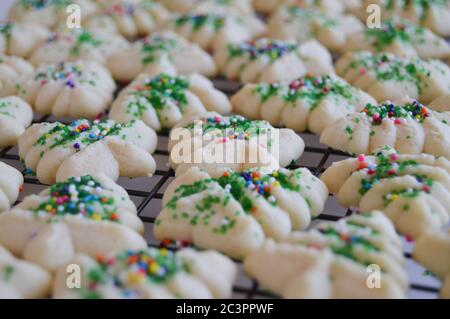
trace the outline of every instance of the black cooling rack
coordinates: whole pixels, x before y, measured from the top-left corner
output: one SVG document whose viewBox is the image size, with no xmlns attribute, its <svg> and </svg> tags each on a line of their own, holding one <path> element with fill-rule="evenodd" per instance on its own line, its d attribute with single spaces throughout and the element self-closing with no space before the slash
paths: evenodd
<svg viewBox="0 0 450 319">
<path fill-rule="evenodd" d="M 160 133 L 158 137 L 158 143 L 157 150 L 153 155 L 157 163 L 157 169 L 154 176 L 131 179 L 121 177 L 118 182 L 126 190 L 137 207 L 138 215 L 145 224 L 145 237 L 149 246 L 158 247 L 162 245 L 153 237 L 153 224 L 162 207 L 162 197 L 165 189 L 174 178 L 174 172 L 168 166 L 168 154 L 167 147 L 168 137 L 167 133 Z M 346 154 L 329 148 L 319 143 L 318 137 L 310 133 L 300 133 L 306 145 L 305 152 L 297 162 L 288 168 L 306 167 L 318 177 L 322 174 L 325 169 L 333 162 L 349 158 Z M 403 239 L 405 256 L 407 260 L 407 265 L 410 284 L 409 298 L 438 298 L 440 282 L 426 271 L 423 267 L 414 262 L 411 257 L 412 244 Z M 233 298 L 255 299 L 268 298 L 275 298 L 277 297 L 263 290 L 256 281 L 245 275 L 242 268 L 242 262 L 235 261 L 239 270 L 237 279 L 233 289 Z M 351 209 L 346 209 L 338 205 L 334 197 L 330 194 L 323 213 L 315 220 L 313 224 L 325 221 L 336 221 L 353 213 Z M 17 147 L 0 150 L 0 160 L 24 172 L 24 168 L 19 159 Z M 25 176 L 24 190 L 20 195 L 18 203 L 27 195 L 39 192 L 49 186 L 41 184 L 34 176 Z M 232 94 L 238 90 L 239 86 L 224 80 L 214 80 L 215 87 L 227 94 Z M 63 119 L 35 114 L 34 123 L 59 121 L 68 122 L 72 119 Z M 179 248 L 175 246 L 167 247 L 174 250 Z"/>
</svg>

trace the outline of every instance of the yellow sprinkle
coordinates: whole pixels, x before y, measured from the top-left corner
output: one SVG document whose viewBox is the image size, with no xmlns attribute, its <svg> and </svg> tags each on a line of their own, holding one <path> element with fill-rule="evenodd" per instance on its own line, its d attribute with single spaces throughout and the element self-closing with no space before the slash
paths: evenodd
<svg viewBox="0 0 450 319">
<path fill-rule="evenodd" d="M 51 211 L 52 210 L 52 206 L 50 205 L 46 205 L 45 208 L 47 211 Z"/>
<path fill-rule="evenodd" d="M 278 175 L 278 172 L 276 171 L 274 171 L 272 175 L 275 177 L 279 176 Z"/>
<path fill-rule="evenodd" d="M 391 199 L 394 201 L 398 199 L 398 195 L 395 194 L 391 196 Z"/>
<path fill-rule="evenodd" d="M 98 214 L 93 214 L 92 216 L 92 220 L 93 219 L 97 221 L 100 221 L 101 220 L 101 216 Z"/>
<path fill-rule="evenodd" d="M 272 186 L 273 187 L 280 187 L 280 183 L 277 181 L 273 183 Z"/>
<path fill-rule="evenodd" d="M 138 284 L 142 282 L 144 278 L 141 273 L 128 273 L 127 280 L 130 283 L 134 284 Z"/>
<path fill-rule="evenodd" d="M 168 254 L 168 250 L 164 248 L 160 249 L 160 255 L 163 256 L 167 256 Z"/>
<path fill-rule="evenodd" d="M 49 138 L 51 135 L 47 133 L 46 135 L 45 133 L 45 138 Z"/>
<path fill-rule="evenodd" d="M 149 268 L 151 273 L 154 273 L 158 271 L 159 267 L 157 263 L 151 263 L 150 267 Z"/>
</svg>

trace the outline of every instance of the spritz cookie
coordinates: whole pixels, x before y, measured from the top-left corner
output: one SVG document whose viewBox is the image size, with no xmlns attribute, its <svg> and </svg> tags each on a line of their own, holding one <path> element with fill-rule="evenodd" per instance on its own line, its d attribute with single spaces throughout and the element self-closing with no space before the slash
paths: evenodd
<svg viewBox="0 0 450 319">
<path fill-rule="evenodd" d="M 398 154 L 395 150 L 385 147 L 372 156 L 360 155 L 356 158 L 352 158 L 333 163 L 331 167 L 327 169 L 321 177 L 322 181 L 327 185 L 331 193 L 335 193 L 337 201 L 345 207 L 358 207 L 360 211 L 381 210 L 389 217 L 399 232 L 404 235 L 412 238 L 416 238 L 428 231 L 433 232 L 448 224 L 450 213 L 450 163 L 447 159 L 424 154 L 408 155 Z"/>
<path fill-rule="evenodd" d="M 72 178 L 56 184 L 37 195 L 31 195 L 27 197 L 18 205 L 0 215 L 0 243 L 12 253 L 49 270 L 54 271 L 74 257 L 76 253 L 82 253 L 93 257 L 125 249 L 141 249 L 146 247 L 146 243 L 142 236 L 143 230 L 143 224 L 136 214 L 136 208 L 124 189 L 102 174 L 94 176 L 90 175 Z"/>
<path fill-rule="evenodd" d="M 266 236 L 278 240 L 285 239 L 293 230 L 306 229 L 312 218 L 317 216 L 322 212 L 328 193 L 326 186 L 308 170 L 304 168 L 293 170 L 282 169 L 267 173 L 257 169 L 251 169 L 240 172 L 226 171 L 220 176 L 213 177 L 195 166 L 173 181 L 163 195 L 163 209 L 155 221 L 154 234 L 157 239 L 162 240 L 169 239 L 189 242 L 203 249 L 215 249 L 233 257 L 241 259 L 260 246 Z"/>
<path fill-rule="evenodd" d="M 8 56 L 0 54 L 0 97 L 3 97 L 11 95 L 17 94 L 17 85 L 22 77 L 33 74 L 34 68 L 30 63 L 23 59 L 18 57 L 12 56 Z"/>
<path fill-rule="evenodd" d="M 384 298 L 405 298 L 409 287 L 406 269 L 406 261 L 403 255 L 401 243 L 391 223 L 381 212 L 375 211 L 368 214 L 355 215 L 336 222 L 324 222 L 306 232 L 295 232 L 281 242 L 275 242 L 269 239 L 257 250 L 251 253 L 244 261 L 244 269 L 247 274 L 258 281 L 262 287 L 277 295 L 287 298 L 302 299 L 306 298 L 319 299 L 330 298 L 335 299 L 344 298 L 365 299 Z M 379 283 L 372 279 L 370 274 L 379 273 Z"/>
<path fill-rule="evenodd" d="M 14 257 L 8 250 L 1 246 L 0 247 L 0 299 L 17 299 L 28 298 L 32 299 L 41 298 L 45 298 L 49 296 L 52 289 L 52 276 L 44 269 L 32 263 Z"/>
<path fill-rule="evenodd" d="M 33 53 L 40 43 L 44 42 L 50 34 L 49 30 L 43 26 L 32 22 L 2 22 L 0 25 L 0 54 L 12 55 L 20 57 L 27 58 Z"/>
<path fill-rule="evenodd" d="M 180 175 L 191 167 L 198 166 L 213 176 L 219 176 L 224 172 L 229 169 L 239 172 L 250 168 L 259 167 L 268 173 L 295 162 L 303 153 L 305 147 L 304 140 L 291 129 L 279 129 L 272 126 L 266 121 L 254 121 L 247 119 L 240 115 L 224 116 L 214 112 L 209 112 L 204 114 L 197 114 L 184 117 L 172 130 L 169 138 L 170 164 L 172 168 L 176 170 L 176 175 Z"/>
<path fill-rule="evenodd" d="M 192 249 L 185 249 L 173 252 L 166 249 L 146 248 L 148 249 L 122 251 L 112 254 L 97 256 L 96 259 L 80 254 L 71 259 L 70 264 L 78 264 L 82 270 L 81 289 L 69 289 L 66 284 L 68 274 L 64 266 L 57 273 L 53 293 L 55 298 L 84 299 L 152 299 L 181 298 L 185 299 L 212 298 L 230 298 L 233 284 L 237 275 L 237 269 L 233 262 L 228 258 L 215 251 L 196 251 Z"/>
<path fill-rule="evenodd" d="M 33 118 L 33 113 L 30 105 L 21 99 L 15 96 L 8 96 L 10 97 L 0 98 L 0 149 L 10 146 L 14 146 L 17 142 L 19 137 L 31 123 Z"/>
<path fill-rule="evenodd" d="M 73 62 L 64 62 L 53 64 L 44 64 L 39 67 L 30 75 L 19 80 L 16 86 L 16 94 L 31 104 L 35 111 L 44 114 L 51 114 L 58 117 L 71 117 L 78 118 L 83 117 L 90 118 L 94 118 L 108 108 L 113 98 L 113 94 L 116 86 L 108 70 L 97 63 L 84 61 L 77 61 Z"/>
<path fill-rule="evenodd" d="M 10 206 L 14 204 L 18 197 L 22 186 L 24 181 L 22 174 L 16 169 L 0 161 L 0 213 L 10 208 Z"/>
<path fill-rule="evenodd" d="M 41 182 L 47 184 L 52 184 L 56 181 L 63 181 L 73 176 L 102 173 L 116 181 L 119 176 L 136 177 L 153 175 L 156 165 L 151 153 L 155 151 L 157 140 L 156 133 L 142 122 L 138 120 L 123 124 L 111 120 L 99 121 L 78 120 L 66 125 L 58 122 L 34 124 L 19 137 L 19 154 L 28 171 L 35 173 Z"/>
<path fill-rule="evenodd" d="M 216 52 L 214 57 L 221 74 L 230 80 L 244 83 L 259 82 L 264 82 L 271 83 L 279 81 L 288 81 L 293 80 L 308 73 L 315 75 L 322 75 L 334 73 L 331 56 L 327 49 L 313 39 L 300 45 L 296 41 L 280 40 L 273 40 L 266 38 L 243 42 L 239 44 L 228 45 L 227 50 L 221 50 Z"/>
<path fill-rule="evenodd" d="M 225 94 L 215 89 L 211 81 L 199 74 L 193 74 L 186 76 L 174 76 L 164 73 L 154 76 L 143 74 L 122 91 L 112 105 L 109 115 L 110 119 L 123 123 L 127 122 L 134 119 L 139 119 L 152 128 L 158 131 L 164 128 L 170 128 L 180 121 L 184 115 L 204 113 L 208 111 L 213 111 L 223 114 L 227 114 L 231 112 L 231 104 Z"/>
<path fill-rule="evenodd" d="M 84 26 L 91 30 L 100 30 L 112 33 L 117 33 L 131 39 L 148 35 L 152 32 L 156 30 L 156 27 L 169 17 L 169 12 L 160 4 L 151 0 L 123 0 L 121 1 L 108 1 L 100 13 L 95 15 L 87 21 Z"/>
<path fill-rule="evenodd" d="M 289 83 L 278 82 L 271 84 L 265 83 L 247 84 L 231 98 L 234 111 L 250 118 L 266 120 L 275 126 L 283 125 L 297 131 L 303 131 L 307 130 L 319 134 L 328 126 L 349 114 L 361 111 L 369 103 L 377 103 L 373 98 L 361 90 L 350 85 L 339 77 L 330 75 L 315 77 L 308 74 Z"/>
<path fill-rule="evenodd" d="M 341 14 L 347 10 L 352 9 L 357 5 L 359 0 L 254 0 L 253 5 L 256 11 L 268 14 L 275 12 L 278 7 L 282 5 L 295 5 L 303 9 L 317 9 L 325 13 L 330 16 L 335 16 Z"/>
<path fill-rule="evenodd" d="M 141 40 L 135 42 L 130 49 L 124 50 L 112 56 L 109 60 L 107 65 L 115 80 L 126 81 L 134 80 L 141 73 L 146 73 L 154 75 L 163 72 L 167 72 L 173 74 L 183 74 L 198 73 L 210 77 L 216 75 L 217 69 L 214 61 L 211 56 L 197 45 L 189 42 L 180 36 L 169 31 L 156 32 Z"/>
<path fill-rule="evenodd" d="M 450 93 L 450 69 L 445 63 L 439 60 L 423 60 L 419 58 L 401 58 L 388 53 L 373 54 L 366 51 L 347 53 L 338 60 L 336 64 L 336 73 L 353 85 L 359 87 L 368 93 L 380 102 L 387 100 L 397 100 L 408 96 L 411 98 L 420 100 L 423 103 L 429 103 L 443 95 Z"/>
<path fill-rule="evenodd" d="M 271 38 L 285 40 L 294 39 L 301 43 L 305 42 L 312 39 L 316 39 L 323 45 L 330 50 L 339 51 L 343 50 L 347 42 L 347 39 L 355 33 L 363 30 L 364 26 L 357 18 L 351 15 L 341 15 L 327 16 L 324 12 L 314 9 L 303 9 L 295 4 L 290 6 L 280 6 L 274 14 L 269 17 L 267 29 L 267 36 Z"/>
<path fill-rule="evenodd" d="M 431 110 L 415 100 L 405 99 L 397 103 L 385 102 L 379 105 L 368 104 L 361 112 L 347 115 L 324 129 L 320 138 L 320 142 L 336 149 L 352 154 L 369 154 L 381 147 L 388 146 L 395 148 L 399 153 L 410 154 L 416 154 L 425 153 L 450 159 L 450 112 L 439 112 Z"/>
<path fill-rule="evenodd" d="M 234 10 L 238 12 L 251 14 L 255 11 L 253 11 L 252 0 L 225 0 L 227 1 L 219 0 L 161 0 L 162 4 L 169 10 L 172 12 L 186 13 L 189 12 L 207 12 L 220 9 L 225 10 Z"/>
</svg>

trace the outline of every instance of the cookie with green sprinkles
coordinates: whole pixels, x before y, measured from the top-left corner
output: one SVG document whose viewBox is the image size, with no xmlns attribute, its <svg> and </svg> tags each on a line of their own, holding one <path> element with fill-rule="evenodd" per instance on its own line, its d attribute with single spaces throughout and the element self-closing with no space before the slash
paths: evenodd
<svg viewBox="0 0 450 319">
<path fill-rule="evenodd" d="M 16 201 L 18 199 L 19 193 L 22 189 L 22 187 L 24 180 L 22 174 L 16 169 L 0 161 L 0 213 L 10 208 Z"/>
<path fill-rule="evenodd" d="M 0 214 L 0 245 L 26 260 L 37 264 L 53 272 L 64 265 L 78 253 L 86 254 L 93 257 L 102 254 L 106 254 L 125 249 L 140 249 L 146 247 L 146 242 L 142 236 L 144 229 L 142 221 L 137 217 L 136 208 L 124 189 L 102 174 L 76 177 L 55 184 L 36 195 L 27 196 L 22 202 L 10 210 Z"/>
<path fill-rule="evenodd" d="M 171 128 L 186 115 L 204 113 L 208 111 L 214 111 L 224 115 L 231 112 L 231 105 L 226 95 L 218 90 L 215 89 L 212 82 L 202 75 L 194 73 L 187 76 L 173 76 L 166 73 L 162 73 L 155 76 L 142 74 L 128 86 L 122 90 L 117 98 L 113 103 L 108 118 L 124 123 L 134 119 L 139 119 L 152 128 L 158 131 L 164 128 Z"/>
<path fill-rule="evenodd" d="M 153 33 L 149 36 L 134 42 L 131 48 L 123 50 L 111 56 L 108 61 L 107 65 L 115 80 L 124 81 L 132 81 L 141 73 L 156 75 L 160 73 L 168 73 L 172 75 L 188 75 L 192 73 L 198 73 L 210 77 L 215 76 L 217 72 L 217 68 L 211 56 L 197 45 L 189 42 L 182 37 L 170 31 L 159 31 Z"/>
<path fill-rule="evenodd" d="M 450 112 L 442 112 L 434 111 L 414 100 L 407 98 L 394 103 L 388 101 L 378 105 L 367 104 L 361 112 L 347 115 L 329 126 L 322 133 L 320 139 L 321 143 L 342 151 L 352 154 L 370 154 L 380 147 L 387 146 L 395 148 L 401 154 L 418 154 L 425 153 L 450 159 Z"/>
<path fill-rule="evenodd" d="M 14 95 L 22 88 L 18 82 L 20 78 L 26 76 L 30 75 L 34 72 L 34 67 L 30 63 L 23 59 L 15 56 L 9 56 L 0 54 L 0 97 L 4 97 Z"/>
<path fill-rule="evenodd" d="M 0 22 L 0 54 L 15 56 L 24 58 L 28 58 L 41 43 L 45 42 L 46 38 L 50 35 L 50 31 L 45 27 L 39 24 L 31 22 L 10 22 Z"/>
<path fill-rule="evenodd" d="M 261 12 L 266 14 L 270 14 L 277 9 L 280 5 L 295 5 L 303 9 L 312 9 L 319 10 L 325 13 L 330 16 L 342 15 L 346 10 L 354 9 L 355 5 L 354 1 L 338 0 L 313 0 L 315 1 L 307 0 L 254 0 L 253 5 L 256 11 Z"/>
<path fill-rule="evenodd" d="M 220 10 L 225 11 L 233 11 L 246 14 L 250 14 L 254 13 L 252 2 L 251 0 L 162 0 L 163 5 L 172 12 L 182 13 L 195 12 L 208 12 Z"/>
<path fill-rule="evenodd" d="M 30 299 L 45 298 L 50 295 L 52 287 L 52 278 L 51 274 L 42 268 L 34 264 L 15 257 L 12 253 L 0 245 L 0 299 Z"/>
<path fill-rule="evenodd" d="M 163 209 L 155 221 L 154 236 L 160 240 L 178 240 L 192 243 L 200 248 L 215 249 L 235 258 L 243 258 L 258 247 L 266 237 L 278 240 L 285 238 L 294 230 L 305 229 L 310 223 L 312 218 L 317 216 L 322 212 L 328 193 L 326 186 L 308 170 L 304 168 L 293 170 L 281 169 L 266 173 L 258 169 L 250 169 L 239 172 L 229 170 L 218 176 L 212 176 L 196 167 L 177 177 L 168 187 L 163 198 Z"/>
<path fill-rule="evenodd" d="M 450 217 L 450 163 L 447 159 L 424 154 L 408 155 L 400 154 L 388 147 L 384 147 L 371 156 L 360 155 L 357 157 L 333 163 L 320 178 L 328 187 L 331 193 L 335 193 L 337 201 L 345 207 L 357 207 L 362 211 L 381 210 L 390 218 L 399 233 L 409 238 L 415 239 L 427 232 L 437 232 L 442 227 L 448 224 Z"/>
<path fill-rule="evenodd" d="M 409 288 L 409 284 L 406 266 L 406 260 L 403 254 L 401 242 L 390 221 L 379 211 L 373 211 L 366 214 L 355 215 L 342 219 L 337 222 L 322 222 L 308 231 L 292 233 L 287 239 L 277 242 L 267 239 L 262 246 L 247 257 L 244 262 L 244 271 L 264 288 L 275 294 L 285 298 L 296 299 L 346 299 L 350 298 L 359 299 L 390 299 L 405 298 Z M 368 274 L 378 272 L 377 282 L 369 280 Z"/>
<path fill-rule="evenodd" d="M 33 113 L 30 105 L 21 99 L 15 96 L 8 96 L 10 97 L 0 98 L 0 149 L 10 146 L 16 145 L 19 137 L 31 123 L 33 118 Z"/>
<path fill-rule="evenodd" d="M 19 137 L 19 155 L 28 171 L 34 172 L 41 183 L 52 184 L 56 181 L 63 181 L 74 176 L 103 173 L 112 179 L 117 180 L 119 176 L 135 177 L 152 175 L 155 170 L 156 164 L 151 154 L 155 151 L 157 140 L 156 132 L 139 120 L 134 120 L 127 123 L 118 123 L 112 120 L 92 121 L 81 119 L 68 124 L 56 122 L 50 123 L 45 122 L 34 124 Z"/>
<path fill-rule="evenodd" d="M 281 82 L 270 84 L 265 83 L 247 84 L 231 98 L 234 111 L 252 119 L 260 119 L 269 121 L 274 126 L 282 125 L 297 131 L 303 131 L 308 130 L 319 135 L 327 127 L 341 118 L 349 114 L 361 111 L 367 103 L 377 103 L 372 97 L 358 88 L 352 86 L 337 76 L 332 75 L 318 76 L 306 75 L 289 83 Z"/>
<path fill-rule="evenodd" d="M 214 57 L 220 73 L 230 80 L 245 83 L 265 82 L 270 83 L 281 81 L 290 81 L 295 79 L 308 73 L 315 75 L 324 75 L 334 73 L 331 55 L 328 50 L 315 40 L 308 41 L 301 44 L 292 40 L 275 40 L 267 38 L 258 38 L 260 39 L 246 41 L 234 44 L 229 44 L 226 49 L 215 52 Z"/>
</svg>

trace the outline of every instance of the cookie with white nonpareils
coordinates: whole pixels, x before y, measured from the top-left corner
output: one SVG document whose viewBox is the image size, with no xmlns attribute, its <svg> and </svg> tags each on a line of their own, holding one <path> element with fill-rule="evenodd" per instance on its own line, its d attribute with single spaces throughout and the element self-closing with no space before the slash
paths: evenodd
<svg viewBox="0 0 450 319">
<path fill-rule="evenodd" d="M 116 86 L 108 70 L 96 62 L 77 61 L 75 62 L 64 62 L 53 64 L 45 64 L 40 66 L 31 74 L 20 79 L 16 86 L 16 94 L 28 102 L 38 112 L 44 114 L 50 114 L 58 117 L 89 118 L 94 118 L 107 109 L 112 100 L 114 91 Z"/>
<path fill-rule="evenodd" d="M 264 82 L 271 83 L 279 81 L 290 81 L 309 73 L 316 75 L 334 74 L 331 55 L 323 46 L 316 41 L 311 40 L 299 45 L 296 41 L 280 40 L 273 40 L 266 38 L 258 38 L 260 39 L 243 42 L 238 44 L 229 44 L 226 50 L 222 50 L 215 52 L 214 58 L 217 64 L 220 73 L 230 80 L 237 81 L 244 83 L 259 82 Z"/>
<path fill-rule="evenodd" d="M 172 129 L 168 145 L 170 154 L 169 161 L 177 176 L 192 167 L 196 166 L 201 168 L 213 176 L 218 176 L 228 169 L 239 171 L 255 167 L 261 168 L 266 172 L 271 172 L 294 162 L 300 157 L 305 147 L 304 140 L 291 129 L 279 129 L 272 126 L 266 121 L 253 121 L 238 115 L 222 116 L 214 112 L 209 113 L 186 116 Z"/>
<path fill-rule="evenodd" d="M 109 115 L 110 119 L 125 123 L 133 119 L 139 119 L 152 128 L 159 131 L 163 128 L 170 128 L 180 121 L 184 115 L 196 113 L 204 113 L 208 111 L 215 111 L 222 114 L 227 114 L 231 112 L 231 105 L 226 95 L 215 89 L 211 81 L 199 74 L 193 74 L 186 76 L 174 76 L 164 73 L 154 76 L 142 74 L 119 94 L 118 98 L 113 102 Z"/>
<path fill-rule="evenodd" d="M 381 212 L 375 211 L 368 214 L 357 215 L 342 219 L 334 223 L 328 222 L 320 223 L 309 231 L 292 233 L 289 237 L 279 242 L 268 240 L 244 260 L 244 269 L 247 274 L 258 281 L 261 286 L 275 294 L 288 298 L 302 299 L 307 298 L 319 299 L 326 298 L 405 298 L 409 287 L 406 269 L 406 261 L 403 255 L 401 242 L 390 222 Z M 375 282 L 370 282 L 369 274 L 379 270 L 379 286 L 371 287 Z"/>
<path fill-rule="evenodd" d="M 154 32 L 153 34 L 141 40 L 136 41 L 131 48 L 122 51 L 112 56 L 109 60 L 107 65 L 113 76 L 116 80 L 123 81 L 129 81 L 133 80 L 141 73 L 145 73 L 155 75 L 162 72 L 166 72 L 172 74 L 183 74 L 198 73 L 210 77 L 214 76 L 217 72 L 216 66 L 211 56 L 197 45 L 189 42 L 180 36 L 170 31 Z"/>
<path fill-rule="evenodd" d="M 19 137 L 31 123 L 33 118 L 33 113 L 31 107 L 23 100 L 15 96 L 10 96 L 5 98 L 0 98 L 0 149 L 9 146 L 14 146 L 17 142 Z"/>
<path fill-rule="evenodd" d="M 398 103 L 386 102 L 379 105 L 368 104 L 361 112 L 350 114 L 340 119 L 323 130 L 320 138 L 320 142 L 336 149 L 352 154 L 369 154 L 381 147 L 388 146 L 395 148 L 399 153 L 410 154 L 416 154 L 425 153 L 450 159 L 450 112 L 441 112 L 433 111 L 415 100 L 404 99 Z"/>
<path fill-rule="evenodd" d="M 0 246 L 0 299 L 45 298 L 50 294 L 52 286 L 52 276 L 44 269 L 32 263 L 19 259 L 14 256 L 7 250 L 4 247 Z"/>
<path fill-rule="evenodd" d="M 163 196 L 163 209 L 155 221 L 154 236 L 160 240 L 170 239 L 190 242 L 199 247 L 209 249 L 216 249 L 235 258 L 243 258 L 260 246 L 266 236 L 278 240 L 285 238 L 295 229 L 305 229 L 313 218 L 321 213 L 328 195 L 326 186 L 308 170 L 303 168 L 292 170 L 282 169 L 266 173 L 259 169 L 251 169 L 240 172 L 226 171 L 221 175 L 214 177 L 195 166 L 175 179 L 168 187 Z"/>
<path fill-rule="evenodd" d="M 80 289 L 69 289 L 66 284 L 68 274 L 63 266 L 58 272 L 55 281 L 53 294 L 55 298 L 86 299 L 150 299 L 183 298 L 189 299 L 204 298 L 230 298 L 232 291 L 232 286 L 237 275 L 237 269 L 233 262 L 228 258 L 215 251 L 196 251 L 192 249 L 185 249 L 174 252 L 164 249 L 149 248 L 145 249 L 121 251 L 117 253 L 99 256 L 95 259 L 84 255 L 78 255 L 70 261 L 70 263 L 80 265 L 83 274 Z"/>
<path fill-rule="evenodd" d="M 328 126 L 349 114 L 361 111 L 367 103 L 377 103 L 371 96 L 361 90 L 350 85 L 339 77 L 326 75 L 317 77 L 306 75 L 289 83 L 279 82 L 271 84 L 264 83 L 252 84 L 247 84 L 231 98 L 234 111 L 252 119 L 260 119 L 269 121 L 273 125 L 277 126 L 281 124 L 296 131 L 310 130 L 318 135 Z"/>
<path fill-rule="evenodd" d="M 6 211 L 17 200 L 20 191 L 24 181 L 22 174 L 16 169 L 0 161 L 0 212 Z"/>
<path fill-rule="evenodd" d="M 162 0 L 163 5 L 172 12 L 186 13 L 189 12 L 208 12 L 219 9 L 226 10 L 235 10 L 242 13 L 253 13 L 253 9 L 252 5 L 251 0 L 229 0 L 225 1 L 221 0 Z"/>
<path fill-rule="evenodd" d="M 399 154 L 390 148 L 386 147 L 371 156 L 360 155 L 356 158 L 352 158 L 333 163 L 324 173 L 321 178 L 331 192 L 336 194 L 337 201 L 345 207 L 357 207 L 360 211 L 381 210 L 391 219 L 396 228 L 400 233 L 413 239 L 427 232 L 433 232 L 448 224 L 450 215 L 450 163 L 447 159 L 424 154 L 408 155 Z"/>
<path fill-rule="evenodd" d="M 46 40 L 46 38 L 50 35 L 50 31 L 43 26 L 32 22 L 4 22 L 0 24 L 0 53 L 8 55 L 12 55 L 25 58 L 28 58 L 39 45 Z"/>
<path fill-rule="evenodd" d="M 20 81 L 21 78 L 27 75 L 31 75 L 34 71 L 33 67 L 30 63 L 23 59 L 18 57 L 2 55 L 0 53 L 0 97 L 3 97 L 11 95 L 17 94 L 17 85 Z"/>
<path fill-rule="evenodd" d="M 94 257 L 101 254 L 107 254 L 126 249 L 142 249 L 146 247 L 146 243 L 141 235 L 144 227 L 142 221 L 137 217 L 136 209 L 124 189 L 105 176 L 101 175 L 74 177 L 56 184 L 37 195 L 31 195 L 27 197 L 19 204 L 8 211 L 0 214 L 0 243 L 16 256 L 20 256 L 51 271 L 55 271 L 66 263 L 78 253 L 82 253 Z"/>
<path fill-rule="evenodd" d="M 155 151 L 157 140 L 156 132 L 139 120 L 121 124 L 111 120 L 99 121 L 78 120 L 66 125 L 58 122 L 34 124 L 19 137 L 19 154 L 27 169 L 27 173 L 35 173 L 41 182 L 47 184 L 65 180 L 70 177 L 91 174 L 103 173 L 112 179 L 117 180 L 119 176 L 135 177 L 152 175 L 155 171 L 156 163 L 150 154 Z"/>
<path fill-rule="evenodd" d="M 322 11 L 331 16 L 334 15 L 341 14 L 345 11 L 354 7 L 357 7 L 358 3 L 353 0 L 287 0 L 254 0 L 253 5 L 256 11 L 264 13 L 269 14 L 273 13 L 279 6 L 284 5 L 295 5 L 301 8 L 306 9 L 317 9 Z"/>
</svg>

